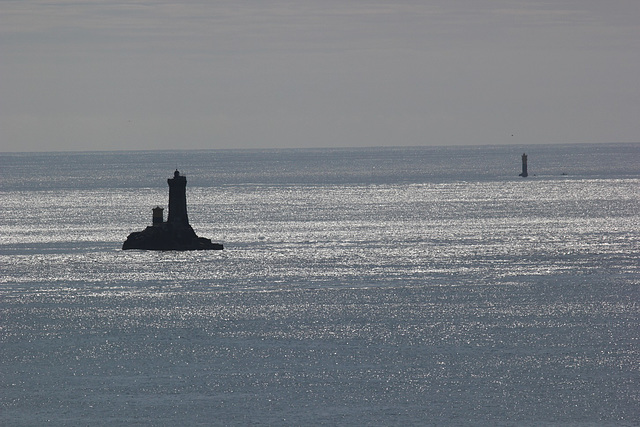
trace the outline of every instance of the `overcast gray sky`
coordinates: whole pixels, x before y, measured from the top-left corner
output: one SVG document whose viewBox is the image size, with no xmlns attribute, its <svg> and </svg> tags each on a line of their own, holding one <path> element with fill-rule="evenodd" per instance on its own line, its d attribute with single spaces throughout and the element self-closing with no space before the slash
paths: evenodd
<svg viewBox="0 0 640 427">
<path fill-rule="evenodd" d="M 3 151 L 158 149 L 420 145 L 450 145 L 621 142 L 640 142 L 640 0 L 279 0 L 193 1 L 0 0 L 0 144 Z"/>
</svg>

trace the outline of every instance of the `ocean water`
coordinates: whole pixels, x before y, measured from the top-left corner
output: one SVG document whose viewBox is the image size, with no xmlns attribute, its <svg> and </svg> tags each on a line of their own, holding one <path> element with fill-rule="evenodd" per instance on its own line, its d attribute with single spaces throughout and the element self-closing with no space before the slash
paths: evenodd
<svg viewBox="0 0 640 427">
<path fill-rule="evenodd" d="M 279 150 L 241 150 L 0 154 L 0 425 L 453 425 L 640 425 L 640 144 L 569 145 Z M 168 179 L 177 167 L 186 176 L 189 219 L 197 234 L 225 244 L 224 251 L 182 252 L 121 251 L 128 233 L 144 229 L 151 221 L 151 208 L 168 204 Z M 529 178 L 519 178 L 521 152 L 529 154 Z"/>
</svg>

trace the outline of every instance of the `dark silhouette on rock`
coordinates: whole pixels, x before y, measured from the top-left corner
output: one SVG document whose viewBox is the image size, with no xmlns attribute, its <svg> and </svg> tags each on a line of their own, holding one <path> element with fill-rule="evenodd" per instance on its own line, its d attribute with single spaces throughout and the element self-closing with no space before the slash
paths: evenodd
<svg viewBox="0 0 640 427">
<path fill-rule="evenodd" d="M 522 173 L 518 175 L 522 177 L 526 177 L 528 176 L 527 165 L 527 156 L 524 152 L 522 155 Z"/>
<path fill-rule="evenodd" d="M 198 237 L 188 222 L 186 198 L 186 177 L 181 175 L 177 169 L 173 178 L 168 178 L 169 190 L 169 212 L 167 222 L 163 221 L 163 208 L 157 207 L 153 209 L 152 225 L 142 231 L 131 233 L 123 244 L 122 250 L 134 249 L 153 250 L 222 250 L 224 245 L 217 243 L 212 243 L 210 239 Z"/>
</svg>

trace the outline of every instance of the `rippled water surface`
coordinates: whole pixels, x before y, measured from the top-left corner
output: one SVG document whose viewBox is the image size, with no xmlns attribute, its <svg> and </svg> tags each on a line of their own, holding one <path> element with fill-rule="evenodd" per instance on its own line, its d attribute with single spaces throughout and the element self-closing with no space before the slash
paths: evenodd
<svg viewBox="0 0 640 427">
<path fill-rule="evenodd" d="M 528 148 L 530 178 L 518 178 L 521 147 L 485 147 L 311 150 L 2 154 L 0 198 L 0 423 L 8 425 L 148 425 L 636 425 L 640 423 L 640 170 L 640 144 L 541 146 Z M 167 205 L 167 180 L 177 165 L 186 176 L 189 219 L 197 234 L 224 243 L 225 251 L 185 252 L 121 251 L 120 246 L 130 232 L 141 230 L 151 222 L 151 207 Z"/>
</svg>

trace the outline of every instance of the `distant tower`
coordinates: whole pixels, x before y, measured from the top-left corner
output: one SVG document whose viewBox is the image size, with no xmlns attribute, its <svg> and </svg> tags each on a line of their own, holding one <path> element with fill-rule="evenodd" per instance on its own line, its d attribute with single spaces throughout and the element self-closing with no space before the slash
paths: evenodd
<svg viewBox="0 0 640 427">
<path fill-rule="evenodd" d="M 174 173 L 174 177 L 167 180 L 169 185 L 169 210 L 167 222 L 172 224 L 189 226 L 187 214 L 186 193 L 186 185 L 187 181 L 185 176 L 181 176 L 177 169 Z"/>
<path fill-rule="evenodd" d="M 152 209 L 153 213 L 152 225 L 156 226 L 162 224 L 164 220 L 163 219 L 163 213 L 164 209 L 158 206 L 158 207 Z"/>
<path fill-rule="evenodd" d="M 522 155 L 522 173 L 518 175 L 522 177 L 526 177 L 528 176 L 527 167 L 527 156 L 524 152 Z"/>
</svg>

